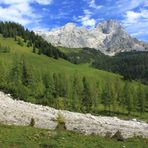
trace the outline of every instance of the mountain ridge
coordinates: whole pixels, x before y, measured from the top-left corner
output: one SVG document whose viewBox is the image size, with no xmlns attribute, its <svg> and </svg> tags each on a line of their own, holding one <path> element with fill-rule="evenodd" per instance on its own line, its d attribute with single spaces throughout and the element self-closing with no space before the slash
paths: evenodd
<svg viewBox="0 0 148 148">
<path fill-rule="evenodd" d="M 104 21 L 96 26 L 94 29 L 88 29 L 84 27 L 78 27 L 73 23 L 69 23 L 64 26 L 60 28 L 54 29 L 48 32 L 43 32 L 39 31 L 35 33 L 41 36 L 47 41 L 54 45 L 54 46 L 58 46 L 70 48 L 86 48 L 84 47 L 92 48 L 96 48 L 94 49 L 99 50 L 103 53 L 107 55 L 115 55 L 116 53 L 135 50 L 138 51 L 143 51 L 148 50 L 148 44 L 138 40 L 130 36 L 125 30 L 120 23 L 116 20 L 106 20 L 108 21 Z"/>
</svg>

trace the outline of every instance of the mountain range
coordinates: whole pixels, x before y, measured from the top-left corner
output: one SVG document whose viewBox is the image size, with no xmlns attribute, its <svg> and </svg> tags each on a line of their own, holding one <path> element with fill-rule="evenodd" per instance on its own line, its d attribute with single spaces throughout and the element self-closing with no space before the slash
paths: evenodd
<svg viewBox="0 0 148 148">
<path fill-rule="evenodd" d="M 104 21 L 96 26 L 96 27 L 92 29 L 88 29 L 84 27 L 78 27 L 73 23 L 69 23 L 64 26 L 60 28 L 54 29 L 49 32 L 46 32 L 38 31 L 35 33 L 41 36 L 47 41 L 53 45 L 57 47 L 57 46 L 71 48 L 85 48 L 83 47 L 93 48 L 97 50 L 99 50 L 103 53 L 107 55 L 115 55 L 116 53 L 128 51 L 143 51 L 148 50 L 148 44 L 138 40 L 129 35 L 118 21 L 114 20 L 106 20 L 108 21 Z"/>
</svg>

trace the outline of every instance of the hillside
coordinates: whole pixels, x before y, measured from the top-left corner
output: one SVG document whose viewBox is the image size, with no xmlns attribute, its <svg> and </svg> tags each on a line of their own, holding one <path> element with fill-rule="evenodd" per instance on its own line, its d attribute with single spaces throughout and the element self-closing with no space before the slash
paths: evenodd
<svg viewBox="0 0 148 148">
<path fill-rule="evenodd" d="M 0 148 L 148 148 L 148 0 L 101 0 L 0 0 Z"/>
<path fill-rule="evenodd" d="M 23 46 L 18 44 L 18 42 L 13 38 L 3 38 L 1 35 L 0 39 L 1 49 L 5 49 L 6 47 L 10 50 L 6 51 L 2 51 L 0 54 L 0 80 L 0 88 L 4 91 L 10 93 L 15 97 L 27 101 L 35 103 L 40 104 L 48 105 L 56 108 L 65 109 L 81 112 L 91 112 L 95 114 L 100 114 L 113 115 L 115 114 L 124 116 L 130 114 L 133 116 L 141 116 L 141 118 L 146 118 L 147 112 L 147 92 L 148 87 L 137 82 L 130 82 L 122 80 L 122 76 L 100 70 L 95 69 L 86 64 L 75 65 L 63 59 L 55 59 L 44 55 L 40 55 L 33 53 L 33 47 L 26 47 L 25 41 Z M 130 91 L 132 91 L 132 95 L 130 95 Z M 144 97 L 141 99 L 142 95 Z M 126 100 L 123 98 L 126 97 Z"/>
<path fill-rule="evenodd" d="M 75 112 L 71 112 L 64 110 L 59 110 L 45 106 L 32 104 L 17 100 L 13 100 L 10 95 L 7 95 L 1 92 L 0 93 L 0 102 L 1 106 L 0 111 L 0 123 L 11 125 L 17 125 L 26 126 L 31 125 L 35 127 L 47 129 L 54 130 L 59 127 L 65 129 L 69 131 L 73 131 L 85 134 L 85 135 L 89 135 L 93 134 L 96 135 L 105 136 L 109 133 L 108 137 L 112 137 L 119 131 L 123 138 L 124 139 L 139 136 L 144 138 L 148 138 L 148 125 L 146 122 L 140 121 L 135 120 L 137 119 L 127 120 L 122 120 L 116 117 L 94 116 L 90 114 L 84 114 Z"/>
<path fill-rule="evenodd" d="M 134 80 L 139 81 L 145 84 L 148 84 L 148 52 L 138 52 L 135 51 L 131 52 L 126 52 L 118 54 L 115 56 L 110 58 L 106 56 L 103 60 L 99 59 L 99 58 L 94 60 L 92 64 L 92 66 L 97 68 L 100 69 L 104 70 L 109 71 L 123 75 L 125 80 Z"/>
<path fill-rule="evenodd" d="M 58 47 L 58 49 L 65 53 L 67 56 L 70 62 L 77 64 L 81 64 L 90 63 L 91 66 L 96 68 L 111 72 L 115 73 L 120 74 L 124 77 L 125 80 L 134 80 L 139 81 L 145 84 L 148 84 L 148 52 L 146 51 L 139 51 L 125 52 L 117 54 L 116 55 L 111 57 L 106 55 L 95 49 L 86 48 L 78 49 L 72 49 L 60 47 Z"/>
</svg>

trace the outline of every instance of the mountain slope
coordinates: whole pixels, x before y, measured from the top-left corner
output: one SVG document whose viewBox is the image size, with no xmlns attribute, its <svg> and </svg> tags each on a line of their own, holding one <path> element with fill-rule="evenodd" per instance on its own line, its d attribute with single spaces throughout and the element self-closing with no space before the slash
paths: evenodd
<svg viewBox="0 0 148 148">
<path fill-rule="evenodd" d="M 6 92 L 10 93 L 17 98 L 20 98 L 30 102 L 42 104 L 52 106 L 59 109 L 59 108 L 64 109 L 81 112 L 92 112 L 110 115 L 111 111 L 114 114 L 122 112 L 122 107 L 117 104 L 117 108 L 107 109 L 104 113 L 104 107 L 105 103 L 102 101 L 106 94 L 104 91 L 107 86 L 108 94 L 111 90 L 113 99 L 115 97 L 113 96 L 122 95 L 117 98 L 121 100 L 124 92 L 124 86 L 130 87 L 129 91 L 137 92 L 132 94 L 140 96 L 139 91 L 143 90 L 141 94 L 147 96 L 147 91 L 148 87 L 137 82 L 127 82 L 122 80 L 122 76 L 108 72 L 103 71 L 93 68 L 88 64 L 84 64 L 76 65 L 62 59 L 57 60 L 53 58 L 43 55 L 39 55 L 32 52 L 32 47 L 27 47 L 24 42 L 24 46 L 20 46 L 15 39 L 11 38 L 3 38 L 1 35 L 0 40 L 0 44 L 4 47 L 8 47 L 10 50 L 6 52 L 0 52 L 0 89 Z M 139 110 L 139 104 L 137 104 L 136 112 L 134 114 L 139 116 L 139 112 L 145 112 L 147 109 L 145 105 L 148 103 L 145 103 L 144 110 Z M 84 95 L 84 89 L 87 89 L 86 101 L 82 99 Z M 127 113 L 127 104 L 124 103 L 125 111 L 125 116 Z M 134 111 L 134 110 L 130 108 L 129 107 L 130 111 Z M 112 107 L 112 101 L 107 106 L 110 104 Z M 94 106 L 87 106 L 91 104 Z M 136 96 L 134 99 L 138 99 Z"/>
<path fill-rule="evenodd" d="M 108 20 L 110 21 L 105 21 L 99 24 L 93 29 L 87 29 L 83 27 L 76 27 L 73 23 L 69 23 L 64 26 L 64 27 L 52 30 L 49 32 L 36 32 L 37 34 L 42 36 L 47 41 L 55 46 L 59 46 L 71 48 L 82 48 L 86 47 L 90 48 L 94 48 L 101 51 L 102 52 L 109 55 L 113 55 L 120 52 L 136 50 L 139 51 L 148 50 L 148 44 L 141 42 L 136 39 L 131 37 L 124 29 L 120 24 L 120 23 L 114 20 Z"/>
<path fill-rule="evenodd" d="M 133 80 L 141 81 L 143 83 L 148 84 L 148 52 L 144 51 L 136 52 L 138 51 L 134 51 L 132 52 L 128 52 L 120 53 L 115 56 L 112 57 L 102 56 L 102 60 L 101 57 L 97 59 L 95 57 L 94 63 L 93 61 L 92 66 L 97 67 L 95 68 L 102 69 L 107 71 L 111 71 L 115 73 L 118 73 L 124 76 L 124 79 Z"/>
<path fill-rule="evenodd" d="M 41 90 L 41 77 L 43 74 L 60 73 L 64 73 L 68 78 L 69 76 L 68 82 L 72 85 L 73 77 L 78 73 L 81 77 L 85 76 L 89 81 L 90 87 L 94 86 L 93 88 L 95 92 L 99 92 L 101 94 L 105 84 L 114 84 L 111 86 L 116 86 L 116 84 L 120 84 L 115 88 L 116 92 L 123 87 L 127 82 L 122 80 L 122 76 L 108 72 L 92 68 L 87 64 L 75 65 L 63 59 L 57 59 L 43 55 L 39 55 L 32 52 L 33 48 L 31 47 L 28 48 L 26 44 L 20 46 L 14 38 L 5 38 L 2 36 L 0 36 L 0 45 L 1 43 L 0 52 L 0 89 L 5 91 L 14 95 L 19 87 L 22 91 L 16 97 L 18 99 L 23 99 L 29 102 L 39 103 L 37 100 L 44 100 L 44 96 L 40 96 Z M 48 147 L 81 147 L 107 147 L 117 147 L 126 146 L 138 148 L 142 146 L 145 147 L 147 146 L 147 139 L 142 139 L 136 138 L 127 140 L 123 142 L 118 141 L 107 138 L 100 137 L 93 135 L 85 136 L 77 133 L 66 131 L 60 130 L 50 131 L 38 129 L 30 127 L 7 126 L 0 124 L 0 147 Z M 33 92 L 29 85 L 27 87 L 19 83 L 15 83 L 15 90 L 12 90 L 11 79 L 15 75 L 10 76 L 12 67 L 13 68 L 15 60 L 17 59 L 20 65 L 22 63 L 21 58 L 23 58 L 27 64 L 27 68 L 31 73 L 35 79 L 36 83 L 33 85 Z M 67 106 L 63 106 L 63 98 L 62 97 L 58 98 L 53 98 L 57 101 L 56 108 L 67 109 L 75 111 L 75 108 L 71 107 L 72 100 L 68 101 Z M 104 108 L 100 101 L 100 95 L 97 98 L 97 107 L 96 114 L 103 114 Z M 143 89 L 148 89 L 148 87 L 141 84 L 137 82 L 133 81 L 128 83 L 132 88 L 137 89 L 140 84 Z M 124 108 L 117 107 L 118 115 L 127 115 L 127 110 Z M 147 121 L 147 113 L 142 114 L 142 115 L 136 112 L 133 112 L 132 116 L 143 118 Z M 22 120 L 22 116 L 16 116 L 17 120 Z M 28 115 L 31 117 L 28 119 L 27 125 L 30 124 L 30 119 L 32 116 Z M 99 87 L 95 87 L 96 82 L 99 82 Z M 12 100 L 10 104 L 14 102 L 17 104 L 17 101 Z M 44 105 L 54 106 L 50 103 Z M 1 46 L 3 49 L 8 49 L 10 50 L 1 50 Z M 28 110 L 27 110 L 23 111 L 24 115 Z M 7 111 L 7 115 L 12 115 Z M 64 85 L 65 85 L 67 81 L 64 81 Z M 136 94 L 136 92 L 132 92 L 132 94 Z M 37 96 L 33 96 L 35 92 Z M 2 107 L 6 109 L 6 105 Z M 10 116 L 10 120 L 14 117 Z M 12 107 L 14 111 L 17 107 L 16 108 Z M 43 122 L 42 116 L 40 117 Z M 34 91 L 37 87 L 37 91 Z M 47 91 L 43 91 L 44 94 Z M 25 96 L 28 99 L 24 99 Z M 44 104 L 44 101 L 40 103 Z M 29 94 L 24 94 L 27 92 Z M 39 93 L 39 98 L 37 95 Z M 78 103 L 74 102 L 76 105 Z M 34 113 L 37 115 L 37 112 Z M 45 107 L 46 109 L 49 107 Z M 8 105 L 8 103 L 5 104 Z M 78 111 L 81 112 L 81 110 Z M 8 47 L 4 48 L 3 47 Z"/>
</svg>

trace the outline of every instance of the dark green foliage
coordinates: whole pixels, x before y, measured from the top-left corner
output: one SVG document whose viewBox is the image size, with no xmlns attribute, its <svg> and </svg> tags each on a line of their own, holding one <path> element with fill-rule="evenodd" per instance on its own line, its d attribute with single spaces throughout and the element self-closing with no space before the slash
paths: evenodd
<svg viewBox="0 0 148 148">
<path fill-rule="evenodd" d="M 148 112 L 148 91 L 146 86 L 142 85 L 138 87 L 137 82 L 122 81 L 120 75 L 117 79 L 117 76 L 109 73 L 100 71 L 90 68 L 86 68 L 86 66 L 80 66 L 81 70 L 78 65 L 71 64 L 61 59 L 57 60 L 43 56 L 39 56 L 31 53 L 29 53 L 29 49 L 25 47 L 29 42 L 27 37 L 25 37 L 26 43 L 24 43 L 24 47 L 18 46 L 13 39 L 3 39 L 2 42 L 6 42 L 5 45 L 7 45 L 7 40 L 12 42 L 8 42 L 9 48 L 13 44 L 12 52 L 4 54 L 0 54 L 1 56 L 0 71 L 0 89 L 7 93 L 11 93 L 15 98 L 20 99 L 34 103 L 46 105 L 60 109 L 64 109 L 72 111 L 83 112 L 89 112 L 93 114 L 116 115 L 128 115 L 126 114 L 132 115 L 137 114 L 142 117 Z M 34 49 L 36 53 L 43 54 L 43 48 L 37 48 L 34 46 L 43 46 L 38 43 L 40 42 L 33 43 L 31 40 L 30 48 Z M 54 56 L 55 52 L 51 50 L 47 50 L 47 54 Z M 88 56 L 90 52 L 89 49 L 85 49 Z M 34 39 L 33 32 L 30 32 L 30 34 Z M 17 41 L 18 36 L 16 36 L 15 39 Z M 12 60 L 6 60 L 10 58 Z M 23 38 L 18 37 L 22 40 Z M 24 51 L 28 49 L 25 53 Z M 94 53 L 97 54 L 95 50 Z M 62 65 L 64 67 L 59 67 Z M 17 53 L 15 56 L 15 52 Z M 60 66 L 57 64 L 61 64 Z"/>
<path fill-rule="evenodd" d="M 148 82 L 148 52 L 136 52 L 132 51 L 134 52 L 128 52 L 117 54 L 117 55 L 113 57 L 103 56 L 103 60 L 102 58 L 95 59 L 92 65 L 97 68 L 109 71 L 116 73 L 118 73 L 124 76 L 124 80 L 130 80 L 128 81 L 135 80 L 139 80 L 144 83 L 147 84 Z"/>
<path fill-rule="evenodd" d="M 87 112 L 94 113 L 94 114 L 98 113 L 98 106 L 103 104 L 104 109 L 104 113 L 112 116 L 113 112 L 117 113 L 120 111 L 116 109 L 122 108 L 122 113 L 126 113 L 128 111 L 129 115 L 134 112 L 138 112 L 144 114 L 147 110 L 147 105 L 148 103 L 147 98 L 148 96 L 146 88 L 141 84 L 137 89 L 131 83 L 127 81 L 122 87 L 119 80 L 116 80 L 116 83 L 113 83 L 108 79 L 107 83 L 102 84 L 99 82 L 91 82 L 91 79 L 88 77 L 81 77 L 78 72 L 73 74 L 75 75 L 68 77 L 63 73 L 43 73 L 39 71 L 35 73 L 31 65 L 26 60 L 25 56 L 19 57 L 17 54 L 14 58 L 12 65 L 9 70 L 7 74 L 8 75 L 4 75 L 4 65 L 1 64 L 0 75 L 0 86 L 3 90 L 12 94 L 16 98 L 31 102 L 40 104 L 47 105 L 60 109 L 64 109 L 86 113 Z M 100 89 L 100 85 L 102 85 L 102 89 Z"/>
<path fill-rule="evenodd" d="M 104 111 L 107 111 L 107 108 L 108 106 L 110 111 L 111 99 L 110 101 L 111 96 L 110 98 L 110 91 L 109 86 L 107 83 L 104 89 L 103 88 L 102 99 L 102 103 L 104 106 Z"/>
<path fill-rule="evenodd" d="M 84 48 L 78 52 L 73 52 L 67 53 L 68 56 L 70 61 L 73 63 L 77 64 L 86 63 L 92 63 L 92 66 L 96 68 L 104 70 L 109 71 L 116 73 L 118 73 L 124 76 L 123 79 L 126 80 L 132 81 L 133 80 L 139 80 L 144 83 L 147 84 L 148 82 L 148 52 L 138 52 L 134 51 L 132 52 L 128 52 L 120 53 L 112 57 L 105 55 L 99 51 L 95 50 L 97 49 Z"/>
<path fill-rule="evenodd" d="M 124 141 L 124 139 L 120 131 L 118 130 L 112 137 L 112 138 L 117 140 L 120 141 Z"/>
<path fill-rule="evenodd" d="M 23 46 L 24 46 L 24 40 L 23 39 L 19 37 L 15 37 L 16 42 L 17 40 L 18 45 Z"/>
<path fill-rule="evenodd" d="M 95 49 L 88 48 L 84 48 L 78 52 L 72 52 L 68 53 L 68 55 L 70 62 L 74 63 L 74 64 L 89 63 L 95 60 L 96 58 L 96 60 L 101 58 L 103 61 L 103 57 L 104 59 L 105 55 Z M 70 48 L 69 50 L 71 50 Z"/>
<path fill-rule="evenodd" d="M 146 97 L 144 92 L 143 94 L 144 90 L 145 89 L 142 89 L 141 85 L 139 85 L 138 90 L 138 95 L 137 93 L 138 99 L 138 105 L 139 111 L 142 115 L 145 111 L 146 109 L 146 100 L 145 99 Z"/>
<path fill-rule="evenodd" d="M 51 104 L 51 107 L 53 105 L 55 100 L 54 101 L 55 95 L 55 86 L 53 80 L 53 78 L 51 74 L 46 74 L 43 79 L 45 80 L 43 80 L 45 88 L 44 97 L 46 100 L 46 104 L 44 103 L 46 105 Z"/>
<path fill-rule="evenodd" d="M 32 42 L 30 41 L 27 42 L 27 47 L 31 47 L 32 46 Z M 34 47 L 35 49 L 35 46 Z"/>
<path fill-rule="evenodd" d="M 67 59 L 67 56 L 56 48 L 57 47 L 54 47 L 46 41 L 41 37 L 37 35 L 32 31 L 31 32 L 27 29 L 26 29 L 22 26 L 19 24 L 18 24 L 11 22 L 0 22 L 0 34 L 1 34 L 6 38 L 11 37 L 15 38 L 15 40 L 20 46 L 24 46 L 24 45 L 27 41 L 27 47 L 31 47 L 33 44 L 33 52 L 36 53 L 36 49 L 40 49 L 38 51 L 39 56 L 41 54 L 43 54 L 47 56 L 52 57 L 56 59 L 60 58 Z"/>
<path fill-rule="evenodd" d="M 36 53 L 36 48 L 34 44 L 33 47 L 33 53 Z"/>
<path fill-rule="evenodd" d="M 22 64 L 22 84 L 26 86 L 28 86 L 30 84 L 31 74 L 29 74 L 29 69 L 28 71 L 27 66 L 24 58 L 23 57 Z"/>
<path fill-rule="evenodd" d="M 35 126 L 35 122 L 34 118 L 31 118 L 30 125 L 30 126 L 34 127 Z"/>
<path fill-rule="evenodd" d="M 56 128 L 57 129 L 61 129 L 59 130 L 63 129 L 62 130 L 65 129 L 66 129 L 65 123 L 65 119 L 63 115 L 59 113 L 57 119 L 56 120 L 58 124 Z"/>
<path fill-rule="evenodd" d="M 91 94 L 90 89 L 90 85 L 87 80 L 86 77 L 83 77 L 83 81 L 82 79 L 83 83 L 83 87 L 82 102 L 82 110 L 85 112 L 90 112 L 91 110 L 92 105 Z"/>
</svg>

